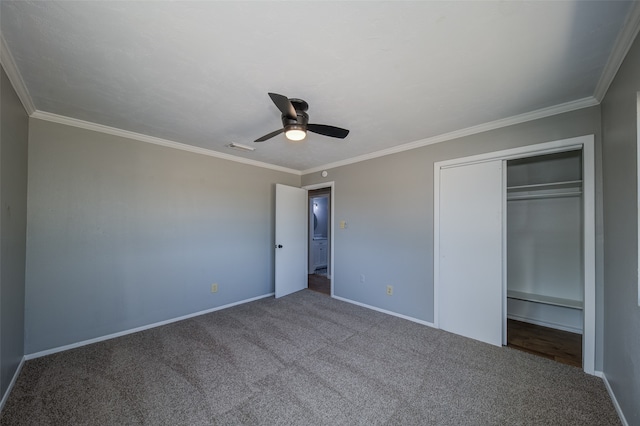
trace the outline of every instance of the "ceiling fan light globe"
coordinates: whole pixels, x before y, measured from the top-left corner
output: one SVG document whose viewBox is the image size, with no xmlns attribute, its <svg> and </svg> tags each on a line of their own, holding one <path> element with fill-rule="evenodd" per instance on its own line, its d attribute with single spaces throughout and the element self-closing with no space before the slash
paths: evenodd
<svg viewBox="0 0 640 426">
<path fill-rule="evenodd" d="M 285 136 L 290 140 L 294 141 L 298 141 L 302 140 L 306 137 L 306 133 L 304 130 L 298 129 L 290 129 L 285 132 Z"/>
</svg>

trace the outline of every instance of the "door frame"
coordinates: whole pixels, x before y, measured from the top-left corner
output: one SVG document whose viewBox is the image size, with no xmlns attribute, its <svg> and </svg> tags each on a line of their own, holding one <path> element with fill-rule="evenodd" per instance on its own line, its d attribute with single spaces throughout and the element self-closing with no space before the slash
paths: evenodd
<svg viewBox="0 0 640 426">
<path fill-rule="evenodd" d="M 330 237 L 329 242 L 329 247 L 330 251 L 329 256 L 330 259 L 327 272 L 327 278 L 329 278 L 331 291 L 329 296 L 334 297 L 334 289 L 335 263 L 334 258 L 335 236 L 335 185 L 335 181 L 327 182 L 303 186 L 302 189 L 308 190 L 313 190 L 326 188 L 330 188 L 331 193 L 330 202 L 330 216 L 329 233 Z"/>
<path fill-rule="evenodd" d="M 439 328 L 439 291 L 440 281 L 439 276 L 440 240 L 439 236 L 440 222 L 440 171 L 444 168 L 460 166 L 467 164 L 497 160 L 509 160 L 581 149 L 583 161 L 583 260 L 584 292 L 583 325 L 583 370 L 590 375 L 595 374 L 596 291 L 595 280 L 596 249 L 595 208 L 595 161 L 594 134 L 530 145 L 482 154 L 438 162 L 434 163 L 434 290 L 433 298 L 434 308 L 434 326 Z M 506 324 L 506 249 L 506 233 L 504 229 L 507 224 L 504 220 L 503 233 L 503 318 Z M 506 189 L 503 204 L 506 204 Z M 506 332 L 503 324 L 503 334 Z"/>
</svg>

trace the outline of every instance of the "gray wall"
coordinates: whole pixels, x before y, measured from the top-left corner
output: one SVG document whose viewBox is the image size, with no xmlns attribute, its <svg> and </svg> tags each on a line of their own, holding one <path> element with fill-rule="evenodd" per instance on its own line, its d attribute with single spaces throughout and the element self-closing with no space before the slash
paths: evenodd
<svg viewBox="0 0 640 426">
<path fill-rule="evenodd" d="M 28 239 L 26 285 L 26 333 L 25 352 L 29 354 L 154 323 L 273 292 L 273 261 L 274 183 L 300 186 L 300 176 L 196 154 L 53 123 L 31 119 L 29 136 Z M 219 283 L 219 293 L 210 293 L 212 283 Z"/>
<path fill-rule="evenodd" d="M 629 424 L 640 425 L 640 309 L 638 305 L 638 199 L 636 154 L 637 146 L 637 94 L 640 90 L 640 40 L 636 39 L 622 66 L 619 70 L 602 103 L 604 196 L 605 238 L 605 312 L 604 371 Z"/>
<path fill-rule="evenodd" d="M 0 395 L 0 400 L 4 395 L 24 354 L 25 271 L 25 257 L 26 235 L 28 117 L 3 68 L 0 73 L 0 220 Z"/>
<path fill-rule="evenodd" d="M 319 172 L 303 176 L 303 186 L 327 181 L 335 181 L 335 221 L 347 221 L 347 229 L 335 228 L 335 268 L 333 272 L 335 294 L 341 297 L 429 322 L 434 321 L 433 302 L 433 164 L 438 161 L 595 133 L 596 147 L 597 213 L 597 282 L 598 294 L 602 295 L 602 235 L 600 153 L 600 107 L 596 106 L 424 147 L 328 170 L 330 176 L 322 178 Z M 599 326 L 596 331 L 596 344 L 599 352 L 596 357 L 596 368 L 601 367 L 602 329 L 602 296 L 597 296 L 596 316 Z M 386 285 L 394 285 L 394 296 L 386 296 Z M 360 282 L 360 274 L 365 275 L 365 283 Z"/>
</svg>

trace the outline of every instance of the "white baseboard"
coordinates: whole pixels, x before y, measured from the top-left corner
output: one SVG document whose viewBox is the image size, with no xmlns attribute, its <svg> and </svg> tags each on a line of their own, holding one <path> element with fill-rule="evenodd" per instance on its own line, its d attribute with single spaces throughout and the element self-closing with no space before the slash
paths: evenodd
<svg viewBox="0 0 640 426">
<path fill-rule="evenodd" d="M 624 426 L 630 426 L 626 419 L 622 410 L 610 385 L 606 376 L 603 371 L 595 371 L 595 375 L 603 379 L 603 381 L 610 397 L 618 415 L 623 425 Z"/>
<path fill-rule="evenodd" d="M 582 329 L 555 323 L 551 322 L 533 319 L 517 315 L 512 314 L 508 314 L 506 318 L 518 321 L 555 329 L 574 333 L 583 335 Z"/>
<path fill-rule="evenodd" d="M 348 299 L 333 295 L 332 294 L 332 298 L 359 306 L 376 311 L 400 318 L 417 323 L 431 327 L 436 328 L 433 323 L 418 319 L 408 316 L 391 311 L 386 310 L 373 306 L 365 304 Z"/>
<path fill-rule="evenodd" d="M 1 412 L 10 394 L 12 389 L 14 386 L 20 373 L 25 362 L 25 357 L 23 356 L 13 376 L 11 381 L 4 394 L 1 400 L 0 401 L 0 412 Z"/>
<path fill-rule="evenodd" d="M 275 293 L 269 293 L 263 295 L 217 307 L 170 319 L 135 328 L 111 334 L 90 339 L 71 344 L 58 347 L 25 355 L 24 359 L 29 360 L 64 351 L 107 340 L 149 329 L 198 316 L 225 309 L 269 297 L 274 296 Z"/>
</svg>

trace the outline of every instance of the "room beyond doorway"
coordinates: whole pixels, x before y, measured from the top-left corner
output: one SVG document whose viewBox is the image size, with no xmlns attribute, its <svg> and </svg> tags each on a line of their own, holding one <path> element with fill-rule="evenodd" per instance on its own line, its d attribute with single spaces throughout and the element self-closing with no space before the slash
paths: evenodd
<svg viewBox="0 0 640 426">
<path fill-rule="evenodd" d="M 308 247 L 308 289 L 328 295 L 331 295 L 331 263 L 330 248 L 332 243 L 331 238 L 331 187 L 326 187 L 308 191 L 308 204 L 309 224 Z"/>
</svg>

